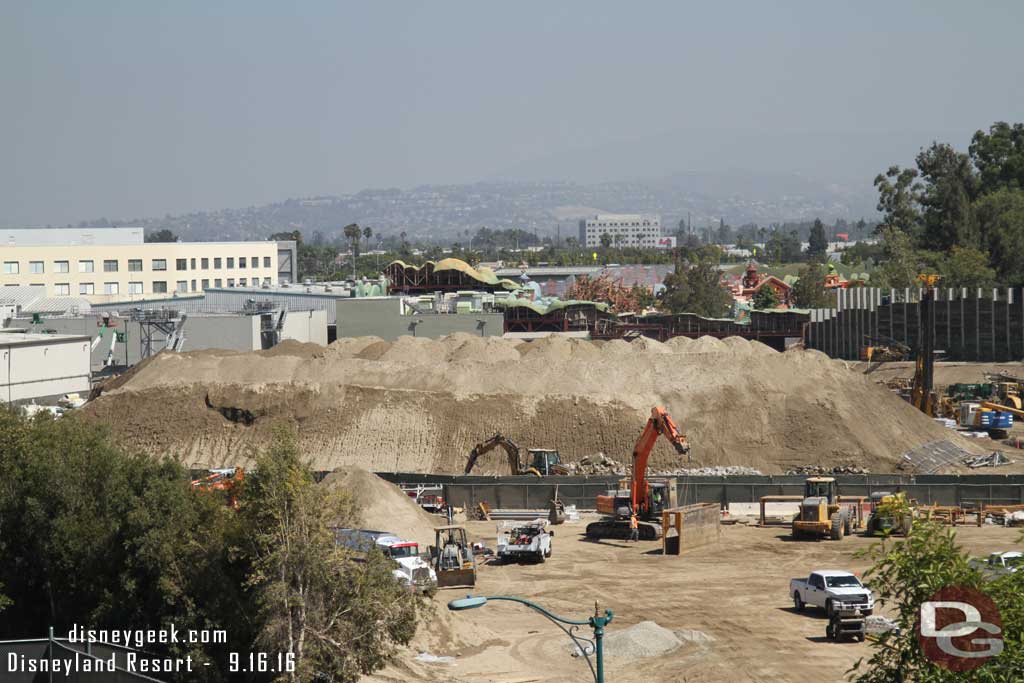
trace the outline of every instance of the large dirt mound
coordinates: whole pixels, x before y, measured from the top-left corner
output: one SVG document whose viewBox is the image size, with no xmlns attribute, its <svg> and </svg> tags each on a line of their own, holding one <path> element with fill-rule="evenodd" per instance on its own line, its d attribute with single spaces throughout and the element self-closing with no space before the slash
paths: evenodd
<svg viewBox="0 0 1024 683">
<path fill-rule="evenodd" d="M 693 465 L 743 465 L 774 473 L 803 464 L 856 463 L 877 471 L 891 471 L 900 452 L 950 434 L 866 376 L 816 351 L 775 352 L 765 345 L 740 338 L 596 343 L 553 336 L 531 343 L 460 335 L 435 340 L 405 337 L 391 343 L 374 338 L 341 340 L 324 349 L 295 344 L 276 352 L 242 353 L 201 352 L 159 355 L 86 407 L 83 413 L 110 424 L 115 436 L 154 453 L 172 453 L 194 467 L 245 464 L 255 450 L 264 446 L 279 424 L 295 427 L 301 448 L 322 470 L 357 465 L 371 470 L 461 472 L 471 446 L 499 431 L 526 447 L 557 448 L 568 461 L 601 452 L 625 462 L 652 406 L 663 404 L 691 438 Z M 666 443 L 658 443 L 654 467 L 679 467 L 680 460 Z M 480 474 L 505 473 L 505 458 L 493 453 L 479 461 Z"/>
<path fill-rule="evenodd" d="M 335 470 L 322 481 L 321 486 L 343 488 L 353 495 L 362 516 L 363 528 L 391 532 L 406 540 L 418 542 L 423 550 L 434 542 L 434 527 L 446 524 L 444 517 L 436 517 L 426 512 L 397 486 L 362 468 L 353 467 Z"/>
</svg>

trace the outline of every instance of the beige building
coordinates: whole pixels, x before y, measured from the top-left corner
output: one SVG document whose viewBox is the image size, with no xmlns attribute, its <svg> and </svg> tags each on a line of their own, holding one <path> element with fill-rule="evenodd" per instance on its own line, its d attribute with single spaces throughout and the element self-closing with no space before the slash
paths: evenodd
<svg viewBox="0 0 1024 683">
<path fill-rule="evenodd" d="M 199 293 L 210 287 L 257 287 L 277 285 L 278 277 L 278 242 L 196 242 L 144 243 L 140 228 L 106 228 L 102 229 L 32 229 L 0 231 L 0 286 L 24 285 L 45 288 L 46 296 L 69 296 L 82 297 L 93 303 L 119 302 L 172 296 L 176 293 Z"/>
</svg>

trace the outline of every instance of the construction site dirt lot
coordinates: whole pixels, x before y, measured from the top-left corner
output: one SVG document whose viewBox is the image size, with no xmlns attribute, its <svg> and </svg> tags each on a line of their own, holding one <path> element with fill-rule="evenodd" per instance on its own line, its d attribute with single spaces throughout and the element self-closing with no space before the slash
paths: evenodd
<svg viewBox="0 0 1024 683">
<path fill-rule="evenodd" d="M 562 616 L 582 619 L 593 613 L 594 602 L 615 612 L 609 634 L 647 620 L 673 631 L 692 629 L 711 635 L 711 643 L 688 642 L 668 653 L 649 658 L 606 657 L 606 680 L 621 682 L 673 681 L 702 682 L 780 681 L 817 683 L 846 680 L 846 673 L 858 659 L 870 657 L 871 643 L 832 643 L 824 640 L 826 621 L 818 609 L 795 613 L 788 592 L 789 580 L 817 569 L 847 569 L 861 574 L 871 562 L 857 554 L 879 541 L 857 535 L 838 541 L 792 541 L 787 527 L 723 526 L 720 543 L 688 550 L 680 557 L 661 557 L 660 543 L 590 542 L 582 536 L 586 523 L 595 519 L 585 515 L 583 520 L 555 527 L 552 557 L 541 565 L 483 565 L 475 589 L 442 589 L 434 599 L 435 614 L 431 623 L 423 624 L 411 648 L 402 651 L 399 661 L 368 680 L 392 682 L 415 680 L 468 683 L 591 680 L 584 660 L 572 657 L 567 637 L 540 615 L 513 603 L 490 603 L 478 609 L 450 613 L 443 605 L 470 592 L 480 595 L 513 595 L 532 600 Z M 1019 530 L 990 526 L 957 528 L 958 542 L 974 556 L 1018 547 Z M 492 522 L 469 522 L 470 536 L 493 547 L 495 526 Z M 421 653 L 455 659 L 449 663 L 427 663 Z"/>
</svg>

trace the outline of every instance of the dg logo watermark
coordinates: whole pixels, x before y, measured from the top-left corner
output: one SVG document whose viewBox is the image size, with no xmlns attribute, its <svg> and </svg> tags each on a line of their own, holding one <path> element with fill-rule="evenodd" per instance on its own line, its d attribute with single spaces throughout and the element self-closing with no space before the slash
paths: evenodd
<svg viewBox="0 0 1024 683">
<path fill-rule="evenodd" d="M 917 631 L 918 640 L 925 657 L 947 670 L 959 672 L 976 669 L 1003 651 L 1002 625 L 998 609 L 993 601 L 987 595 L 973 588 L 957 586 L 950 586 L 939 590 L 921 605 Z"/>
</svg>

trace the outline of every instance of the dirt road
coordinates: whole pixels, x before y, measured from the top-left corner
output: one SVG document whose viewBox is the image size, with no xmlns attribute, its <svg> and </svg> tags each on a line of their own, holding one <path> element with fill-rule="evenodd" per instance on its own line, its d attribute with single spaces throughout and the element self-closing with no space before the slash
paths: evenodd
<svg viewBox="0 0 1024 683">
<path fill-rule="evenodd" d="M 845 680 L 844 674 L 858 658 L 869 656 L 870 644 L 824 642 L 825 620 L 815 609 L 803 614 L 794 612 L 787 592 L 789 579 L 819 568 L 849 569 L 861 573 L 870 563 L 855 555 L 874 541 L 856 535 L 839 542 L 792 542 L 787 528 L 723 527 L 721 543 L 685 552 L 684 556 L 668 558 L 651 553 L 659 544 L 590 543 L 581 536 L 587 519 L 555 528 L 553 557 L 541 565 L 482 566 L 475 594 L 510 594 L 530 599 L 565 617 L 586 618 L 598 601 L 601 610 L 611 608 L 616 614 L 610 632 L 650 619 L 671 630 L 698 629 L 715 638 L 707 647 L 687 643 L 672 653 L 649 659 L 606 658 L 607 681 L 638 683 L 652 680 L 699 682 L 779 681 L 816 683 Z M 512 603 L 491 603 L 480 609 L 451 613 L 442 607 L 449 600 L 464 596 L 467 591 L 449 589 L 434 598 L 438 611 L 434 625 L 422 628 L 413 649 L 402 654 L 401 661 L 371 679 L 381 681 L 444 681 L 464 683 L 525 683 L 529 681 L 586 681 L 591 677 L 583 661 L 570 656 L 566 636 L 539 615 Z M 1012 548 L 1020 531 L 998 527 L 963 527 L 958 530 L 959 542 L 974 555 Z M 493 546 L 495 529 L 492 523 L 470 522 L 470 535 Z M 423 650 L 435 656 L 454 656 L 454 663 L 430 664 L 414 659 Z"/>
</svg>

